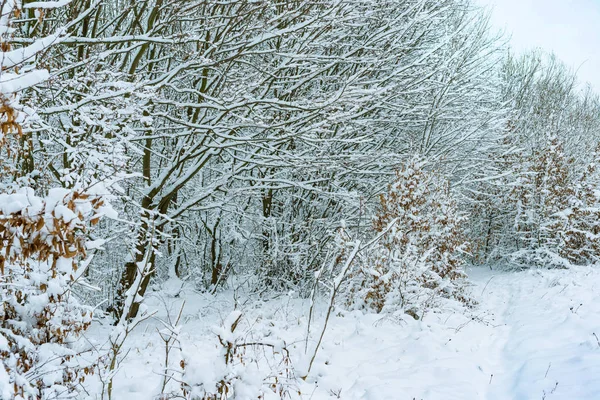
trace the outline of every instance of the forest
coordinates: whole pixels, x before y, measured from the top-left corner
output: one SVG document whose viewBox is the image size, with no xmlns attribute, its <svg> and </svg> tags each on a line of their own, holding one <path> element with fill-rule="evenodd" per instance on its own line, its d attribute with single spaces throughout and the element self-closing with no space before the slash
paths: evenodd
<svg viewBox="0 0 600 400">
<path fill-rule="evenodd" d="M 516 55 L 504 34 L 489 26 L 489 12 L 469 0 L 0 0 L 0 299 L 0 398 L 9 400 L 84 399 L 120 400 L 331 399 L 582 399 L 600 399 L 600 293 L 600 164 L 600 96 L 557 57 L 539 50 Z"/>
</svg>

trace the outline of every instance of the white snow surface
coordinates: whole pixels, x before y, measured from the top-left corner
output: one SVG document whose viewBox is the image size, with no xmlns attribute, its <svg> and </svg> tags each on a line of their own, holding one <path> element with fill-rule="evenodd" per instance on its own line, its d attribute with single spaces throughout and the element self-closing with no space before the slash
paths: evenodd
<svg viewBox="0 0 600 400">
<path fill-rule="evenodd" d="M 473 268 L 468 272 L 473 284 L 472 292 L 480 303 L 475 309 L 465 312 L 452 303 L 418 321 L 408 316 L 387 316 L 335 310 L 312 370 L 306 381 L 298 380 L 297 387 L 302 393 L 302 399 L 433 400 L 600 400 L 600 268 L 577 267 L 569 270 L 533 270 L 521 272 L 492 271 L 487 268 Z M 292 361 L 299 365 L 303 363 L 304 341 L 309 302 L 290 295 L 266 301 L 227 292 L 214 296 L 198 293 L 179 281 L 173 280 L 161 291 L 147 295 L 148 306 L 159 311 L 158 318 L 165 318 L 168 310 L 175 317 L 183 298 L 187 300 L 183 313 L 180 337 L 187 364 L 187 376 L 200 382 L 211 382 L 224 367 L 215 333 L 231 313 L 235 303 L 243 315 L 237 333 L 252 331 L 265 342 L 274 343 L 283 338 L 291 352 Z M 157 399 L 160 389 L 164 347 L 157 330 L 164 326 L 156 320 L 150 320 L 135 331 L 128 341 L 131 351 L 115 378 L 115 399 Z M 97 323 L 87 334 L 92 341 L 101 342 L 111 327 Z M 320 304 L 312 331 L 313 340 L 317 337 L 325 311 L 325 304 Z M 260 385 L 260 372 L 253 364 L 247 372 L 250 385 Z M 239 390 L 238 399 L 251 398 L 252 390 Z M 171 381 L 170 388 L 175 390 L 177 385 Z M 179 359 L 174 355 L 174 365 Z"/>
</svg>

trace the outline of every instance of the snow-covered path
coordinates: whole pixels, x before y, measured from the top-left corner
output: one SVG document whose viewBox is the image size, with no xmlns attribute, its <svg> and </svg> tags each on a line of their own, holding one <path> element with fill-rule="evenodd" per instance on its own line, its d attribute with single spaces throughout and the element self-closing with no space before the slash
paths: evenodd
<svg viewBox="0 0 600 400">
<path fill-rule="evenodd" d="M 471 271 L 475 295 L 480 297 L 480 304 L 471 320 L 461 315 L 437 315 L 420 322 L 397 323 L 356 315 L 354 324 L 337 320 L 328 336 L 336 338 L 325 345 L 324 353 L 329 355 L 319 381 L 320 389 L 340 395 L 342 399 L 505 400 L 600 400 L 600 343 L 594 334 L 600 336 L 600 271 L 589 268 L 577 268 L 572 270 L 511 272 L 506 273 L 480 269 Z"/>
<path fill-rule="evenodd" d="M 473 293 L 480 303 L 470 316 L 460 308 L 448 308 L 417 321 L 405 315 L 393 317 L 337 310 L 332 316 L 322 346 L 308 380 L 299 384 L 303 399 L 315 400 L 347 399 L 390 400 L 600 400 L 600 268 L 576 268 L 569 270 L 537 270 L 521 272 L 501 272 L 480 268 L 468 272 L 474 284 Z M 218 345 L 212 329 L 234 306 L 224 293 L 216 298 L 187 291 L 181 338 L 188 355 L 199 363 L 195 371 L 199 376 L 210 375 Z M 155 331 L 155 322 L 150 321 L 149 325 L 138 330 L 130 342 L 133 349 L 115 380 L 119 400 L 145 400 L 155 398 L 161 369 L 163 345 Z M 248 324 L 259 335 L 284 337 L 296 361 L 302 357 L 308 307 L 306 301 L 291 296 L 266 302 L 248 302 L 244 309 Z M 176 310 L 182 299 L 163 290 L 149 299 L 150 306 L 160 310 L 164 302 Z M 322 314 L 315 319 L 315 331 L 322 320 Z"/>
<path fill-rule="evenodd" d="M 541 399 L 600 399 L 600 342 L 596 336 L 600 334 L 600 275 L 597 270 L 586 268 L 576 268 L 570 271 L 544 271 L 536 270 L 518 273 L 503 273 L 488 277 L 488 273 L 476 272 L 473 277 L 479 286 L 488 284 L 481 299 L 482 306 L 497 313 L 496 319 L 509 329 L 499 336 L 504 336 L 499 367 L 489 388 L 486 398 L 492 400 L 514 399 L 518 400 Z"/>
</svg>

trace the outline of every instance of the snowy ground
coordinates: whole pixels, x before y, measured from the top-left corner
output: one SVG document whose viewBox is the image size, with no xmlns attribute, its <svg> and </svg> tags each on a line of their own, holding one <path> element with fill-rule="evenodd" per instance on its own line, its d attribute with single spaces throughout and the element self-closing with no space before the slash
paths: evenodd
<svg viewBox="0 0 600 400">
<path fill-rule="evenodd" d="M 423 321 L 368 315 L 357 312 L 335 313 L 309 378 L 298 386 L 304 399 L 340 399 L 473 400 L 477 399 L 498 400 L 600 400 L 600 269 L 582 268 L 549 271 L 501 272 L 481 268 L 469 271 L 480 304 L 469 316 L 449 310 L 427 316 Z M 188 298 L 184 313 L 181 340 L 184 348 L 199 379 L 209 379 L 218 353 L 213 327 L 220 325 L 236 301 L 244 316 L 242 329 L 250 329 L 267 338 L 283 337 L 292 351 L 292 359 L 298 360 L 303 351 L 308 306 L 306 302 L 289 296 L 263 303 L 249 302 L 226 293 L 213 297 L 192 293 L 188 288 L 181 292 L 178 283 L 173 282 L 167 290 L 153 296 L 149 303 L 164 317 L 168 308 L 175 314 L 182 297 Z M 136 332 L 129 342 L 132 348 L 126 362 L 115 378 L 115 399 L 120 400 L 153 399 L 159 390 L 163 345 L 156 331 L 158 321 L 150 321 Z M 92 339 L 101 337 L 109 327 L 96 325 L 90 334 Z M 322 314 L 317 316 L 317 326 L 322 322 Z"/>
</svg>

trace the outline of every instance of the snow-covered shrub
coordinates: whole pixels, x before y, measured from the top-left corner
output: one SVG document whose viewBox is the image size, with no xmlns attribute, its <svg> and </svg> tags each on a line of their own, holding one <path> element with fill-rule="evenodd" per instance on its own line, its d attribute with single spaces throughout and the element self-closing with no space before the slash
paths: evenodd
<svg viewBox="0 0 600 400">
<path fill-rule="evenodd" d="M 43 181 L 35 156 L 39 143 L 35 141 L 31 122 L 36 119 L 36 109 L 28 97 L 23 97 L 23 92 L 38 85 L 50 76 L 47 70 L 37 68 L 37 56 L 61 40 L 64 29 L 57 29 L 54 34 L 38 37 L 41 30 L 31 29 L 24 41 L 19 41 L 26 19 L 41 25 L 45 12 L 65 2 L 39 2 L 3 1 L 1 5 L 0 26 L 0 134 L 0 186 L 3 192 L 0 196 L 0 327 L 0 398 L 5 399 L 47 399 L 77 397 L 77 389 L 93 368 L 93 362 L 83 361 L 75 341 L 91 323 L 92 311 L 89 307 L 79 304 L 72 294 L 72 287 L 77 282 L 81 282 L 91 258 L 86 252 L 101 242 L 88 240 L 88 228 L 96 224 L 106 212 L 113 212 L 105 203 L 103 187 L 99 182 L 84 187 L 73 184 L 68 188 L 55 188 Z"/>
<path fill-rule="evenodd" d="M 550 136 L 544 146 L 525 159 L 517 181 L 513 188 L 511 197 L 516 210 L 515 225 L 517 248 L 511 255 L 511 261 L 519 266 L 568 267 L 573 264 L 587 264 L 595 262 L 600 248 L 600 227 L 598 223 L 600 201 L 597 188 L 599 181 L 596 169 L 596 153 L 592 154 L 593 161 L 579 172 L 574 158 L 566 155 L 562 141 L 557 136 Z"/>
<path fill-rule="evenodd" d="M 472 230 L 472 235 L 480 234 L 479 247 L 487 259 L 506 260 L 512 265 L 521 268 L 528 268 L 532 266 L 566 268 L 573 264 L 588 264 L 596 261 L 600 245 L 599 207 L 600 199 L 597 188 L 600 181 L 596 168 L 596 152 L 591 155 L 592 161 L 587 165 L 567 153 L 563 140 L 556 136 L 548 135 L 540 146 L 528 152 L 513 145 L 498 161 L 508 173 L 488 187 L 481 188 L 480 193 L 486 194 L 473 209 L 476 219 L 484 216 L 486 220 L 482 228 Z"/>
<path fill-rule="evenodd" d="M 214 328 L 218 341 L 216 354 L 202 355 L 186 353 L 182 348 L 181 371 L 181 388 L 184 399 L 197 400 L 254 399 L 258 400 L 293 399 L 301 397 L 297 386 L 295 373 L 287 349 L 282 341 L 248 339 L 248 333 L 238 329 L 242 313 L 234 310 L 225 320 L 222 327 Z"/>
<path fill-rule="evenodd" d="M 72 285 L 80 279 L 89 261 L 86 252 L 94 244 L 86 240 L 87 227 L 96 223 L 107 209 L 100 197 L 66 189 L 53 189 L 44 197 L 36 196 L 32 188 L 23 188 L 12 194 L 0 194 L 0 296 L 3 306 L 0 310 L 0 352 L 2 363 L 0 370 L 0 391 L 2 399 L 47 399 L 65 397 L 75 392 L 77 387 L 92 370 L 90 365 L 82 364 L 71 345 L 91 323 L 92 309 L 78 303 L 71 293 Z"/>
<path fill-rule="evenodd" d="M 378 312 L 400 308 L 417 318 L 430 307 L 438 297 L 452 297 L 464 301 L 469 301 L 463 291 L 465 278 L 462 255 L 468 247 L 463 230 L 464 216 L 459 212 L 457 204 L 450 194 L 447 182 L 424 169 L 424 161 L 413 160 L 397 172 L 395 181 L 389 185 L 386 193 L 380 195 L 380 205 L 373 222 L 373 230 L 382 237 L 353 277 L 350 302 L 356 305 L 363 305 Z"/>
<path fill-rule="evenodd" d="M 513 201 L 517 211 L 514 223 L 517 241 L 517 248 L 510 258 L 515 265 L 565 266 L 569 264 L 559 255 L 560 233 L 562 223 L 559 214 L 568 208 L 569 199 L 574 195 L 574 184 L 571 174 L 571 165 L 574 161 L 565 154 L 563 145 L 557 137 L 549 137 L 544 147 L 534 151 L 531 155 L 522 165 L 522 170 L 512 192 Z"/>
<path fill-rule="evenodd" d="M 597 262 L 600 251 L 600 195 L 599 188 L 600 180 L 598 174 L 597 160 L 600 148 L 592 155 L 593 159 L 579 176 L 578 175 L 572 184 L 573 188 L 568 199 L 568 207 L 556 216 L 562 221 L 557 226 L 560 238 L 558 247 L 560 256 L 564 258 L 573 264 L 588 264 Z"/>
</svg>

